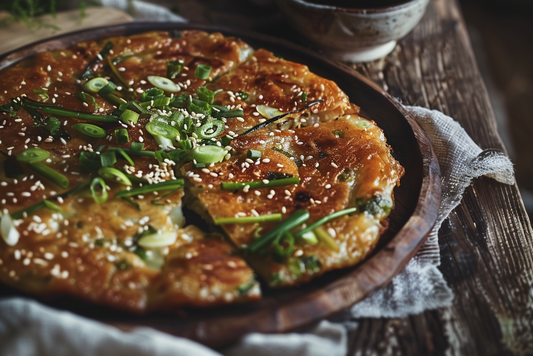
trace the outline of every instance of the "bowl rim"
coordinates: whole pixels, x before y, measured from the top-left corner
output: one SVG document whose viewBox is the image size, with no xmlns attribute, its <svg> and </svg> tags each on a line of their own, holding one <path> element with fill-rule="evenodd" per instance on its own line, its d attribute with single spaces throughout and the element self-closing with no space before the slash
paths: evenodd
<svg viewBox="0 0 533 356">
<path fill-rule="evenodd" d="M 363 9 L 359 8 L 350 8 L 328 5 L 312 3 L 308 1 L 304 0 L 280 0 L 299 4 L 303 6 L 317 10 L 326 10 L 336 12 L 341 12 L 357 14 L 379 14 L 390 13 L 410 7 L 415 5 L 418 3 L 429 2 L 429 0 L 400 0 L 398 4 L 395 5 L 372 8 Z"/>
</svg>

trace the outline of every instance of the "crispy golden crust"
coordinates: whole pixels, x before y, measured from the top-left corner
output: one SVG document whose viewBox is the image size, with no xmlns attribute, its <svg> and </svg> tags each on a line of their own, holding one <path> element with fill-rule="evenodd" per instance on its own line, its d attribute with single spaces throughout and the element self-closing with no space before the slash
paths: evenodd
<svg viewBox="0 0 533 356">
<path fill-rule="evenodd" d="M 214 219 L 225 217 L 260 215 L 282 213 L 285 219 L 301 208 L 308 210 L 311 216 L 309 223 L 351 206 L 358 198 L 366 201 L 381 195 L 392 198 L 392 190 L 403 174 L 403 169 L 391 155 L 382 132 L 376 125 L 355 115 L 346 115 L 334 121 L 300 129 L 278 132 L 273 137 L 265 129 L 260 133 L 238 137 L 232 141 L 232 146 L 242 154 L 233 156 L 227 161 L 205 170 L 193 169 L 189 164 L 181 168 L 183 172 L 194 172 L 202 181 L 191 180 L 194 190 L 203 206 Z M 337 250 L 325 244 L 302 244 L 294 250 L 292 257 L 302 261 L 313 255 L 320 261 L 321 269 L 296 275 L 289 270 L 291 259 L 280 262 L 268 257 L 254 255 L 247 258 L 263 278 L 270 282 L 272 274 L 281 274 L 282 282 L 275 278 L 273 285 L 301 283 L 328 270 L 350 266 L 362 260 L 375 246 L 382 228 L 382 220 L 389 214 L 382 212 L 376 215 L 364 213 L 338 218 L 322 226 L 331 234 L 337 245 Z M 270 172 L 284 173 L 300 178 L 300 184 L 272 188 L 232 191 L 221 190 L 220 186 L 223 181 L 244 182 L 268 179 Z M 262 226 L 264 233 L 274 227 L 276 223 L 250 224 L 226 224 L 222 227 L 238 247 L 252 243 L 254 232 Z M 245 153 L 250 149 L 262 151 L 262 158 L 248 164 Z M 294 161 L 272 149 L 281 147 L 302 162 L 299 169 Z M 344 182 L 340 174 L 350 176 Z"/>
<path fill-rule="evenodd" d="M 224 133 L 233 136 L 266 120 L 257 110 L 257 105 L 264 105 L 286 112 L 297 109 L 312 101 L 322 100 L 313 107 L 288 116 L 276 123 L 250 134 L 234 138 L 229 147 L 229 158 L 204 168 L 195 168 L 192 162 L 179 167 L 171 160 L 159 161 L 152 157 L 132 156 L 134 166 L 119 156 L 115 167 L 150 184 L 185 177 L 187 187 L 163 196 L 166 192 L 142 194 L 132 197 L 134 205 L 113 196 L 125 187 L 110 182 L 109 200 L 97 205 L 87 187 L 71 197 L 55 198 L 69 189 L 89 182 L 98 174 L 81 170 L 79 164 L 80 152 L 92 152 L 101 145 L 129 148 L 131 143 L 117 145 L 113 133 L 117 124 L 99 124 L 109 134 L 104 138 L 90 138 L 71 129 L 80 119 L 60 118 L 72 139 L 64 142 L 42 133 L 43 129 L 35 126 L 29 112 L 20 109 L 16 117 L 0 113 L 0 150 L 12 157 L 30 147 L 39 147 L 52 153 L 46 164 L 70 179 L 69 188 L 62 189 L 25 167 L 25 178 L 9 179 L 0 171 L 0 206 L 3 214 L 10 214 L 48 199 L 61 207 L 61 213 L 44 208 L 14 220 L 21 237 L 13 247 L 0 240 L 0 281 L 34 294 L 71 295 L 98 303 L 135 312 L 167 309 L 178 306 L 209 306 L 258 299 L 260 290 L 251 267 L 272 286 L 300 284 L 333 269 L 353 265 L 362 260 L 374 248 L 393 202 L 393 189 L 403 174 L 403 169 L 391 155 L 382 132 L 374 123 L 358 116 L 359 110 L 335 83 L 314 74 L 305 66 L 282 59 L 263 49 L 255 51 L 239 39 L 197 31 L 183 31 L 178 39 L 165 32 L 154 32 L 99 41 L 86 41 L 60 51 L 42 53 L 3 71 L 0 86 L 0 104 L 23 95 L 40 102 L 43 87 L 49 97 L 47 103 L 86 113 L 110 114 L 117 108 L 95 94 L 96 105 L 84 103 L 73 95 L 82 91 L 80 75 L 109 40 L 115 44 L 109 57 L 117 60 L 116 66 L 131 89 L 126 95 L 139 99 L 143 91 L 152 87 L 146 76 L 166 76 L 167 61 L 180 60 L 184 66 L 175 81 L 182 93 L 194 96 L 200 86 L 219 91 L 215 96 L 215 104 L 225 106 L 230 110 L 243 110 L 242 117 L 223 118 L 226 125 Z M 337 211 L 358 205 L 358 212 L 326 223 L 322 228 L 329 237 L 312 243 L 297 238 L 295 249 L 287 259 L 274 258 L 271 253 L 239 255 L 237 248 L 251 244 L 256 233 L 265 234 L 278 223 L 222 225 L 230 241 L 185 224 L 181 213 L 182 199 L 208 221 L 223 217 L 246 216 L 281 213 L 285 219 L 298 210 L 307 209 L 310 214 L 309 224 Z M 232 191 L 221 191 L 220 182 L 241 182 L 271 179 L 274 173 L 301 178 L 299 185 Z M 160 147 L 145 128 L 147 118 L 128 128 L 130 142 L 144 142 L 144 150 L 155 151 Z M 148 231 L 157 231 L 155 239 L 165 238 L 166 244 L 159 246 L 140 243 Z M 195 78 L 197 64 L 211 65 L 212 70 L 207 80 Z M 382 198 L 389 205 L 365 212 L 362 204 Z M 248 160 L 246 154 L 249 149 L 261 151 L 261 159 Z M 105 60 L 92 68 L 95 72 L 105 69 Z M 245 92 L 249 98 L 241 97 L 238 92 Z"/>
</svg>

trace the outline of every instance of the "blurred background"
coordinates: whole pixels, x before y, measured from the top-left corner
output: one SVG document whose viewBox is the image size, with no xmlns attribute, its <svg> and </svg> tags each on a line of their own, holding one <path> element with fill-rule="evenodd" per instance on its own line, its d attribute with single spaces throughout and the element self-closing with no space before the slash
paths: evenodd
<svg viewBox="0 0 533 356">
<path fill-rule="evenodd" d="M 500 135 L 516 168 L 516 177 L 529 215 L 533 217 L 533 128 L 533 0 L 458 0 L 465 19 L 480 71 L 486 84 L 497 121 Z M 301 43 L 301 39 L 285 21 L 272 0 L 144 0 L 155 5 L 163 6 L 193 22 L 213 24 L 221 26 L 248 28 L 252 30 Z M 17 5 L 20 18 L 23 22 L 35 15 L 47 12 L 47 5 L 51 3 L 60 3 L 58 10 L 94 5 L 100 2 L 118 4 L 130 4 L 128 8 L 122 7 L 131 13 L 132 3 L 140 0 L 64 0 L 0 0 L 0 10 L 12 11 Z M 9 18 L 4 17 L 3 23 L 10 23 Z M 34 4 L 33 8 L 29 9 L 27 4 Z"/>
</svg>

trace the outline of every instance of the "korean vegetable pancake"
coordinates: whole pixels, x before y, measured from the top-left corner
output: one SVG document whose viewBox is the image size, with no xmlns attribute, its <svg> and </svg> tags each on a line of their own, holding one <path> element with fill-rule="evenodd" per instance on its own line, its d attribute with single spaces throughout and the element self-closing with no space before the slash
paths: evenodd
<svg viewBox="0 0 533 356">
<path fill-rule="evenodd" d="M 394 206 L 394 190 L 403 174 L 403 167 L 394 159 L 381 129 L 371 120 L 359 116 L 359 109 L 334 82 L 313 74 L 305 65 L 287 61 L 262 48 L 255 50 L 237 38 L 199 31 L 148 32 L 150 33 L 82 42 L 61 50 L 43 52 L 1 71 L 0 89 L 0 228 L 0 282 L 36 295 L 69 295 L 100 304 L 139 313 L 185 306 L 203 307 L 261 299 L 260 285 L 278 287 L 302 284 L 328 271 L 357 264 L 371 252 L 386 227 L 387 217 Z"/>
</svg>

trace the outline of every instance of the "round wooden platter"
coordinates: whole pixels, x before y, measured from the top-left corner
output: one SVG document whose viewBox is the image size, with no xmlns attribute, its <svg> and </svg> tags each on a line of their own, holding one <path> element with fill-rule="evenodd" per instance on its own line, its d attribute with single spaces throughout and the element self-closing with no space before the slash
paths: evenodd
<svg viewBox="0 0 533 356">
<path fill-rule="evenodd" d="M 165 23 L 132 23 L 85 30 L 61 36 L 30 45 L 0 57 L 0 70 L 38 52 L 63 48 L 84 40 L 134 34 L 151 30 L 198 29 L 241 38 L 255 48 L 265 48 L 286 59 L 307 65 L 314 73 L 336 82 L 361 109 L 362 116 L 372 119 L 383 129 L 394 155 L 405 169 L 405 175 L 395 193 L 395 206 L 389 218 L 389 226 L 375 250 L 365 261 L 356 266 L 328 273 L 303 286 L 284 289 L 271 289 L 262 285 L 264 296 L 260 301 L 201 310 L 197 309 L 182 309 L 172 312 L 144 315 L 133 315 L 64 298 L 45 302 L 50 305 L 101 321 L 125 330 L 140 326 L 148 326 L 175 335 L 189 338 L 211 346 L 223 346 L 250 332 L 277 333 L 293 330 L 324 318 L 349 307 L 387 284 L 417 252 L 435 223 L 441 198 L 440 169 L 427 136 L 401 105 L 375 84 L 346 66 L 327 59 L 313 52 L 286 41 L 244 31 L 189 24 Z"/>
</svg>

